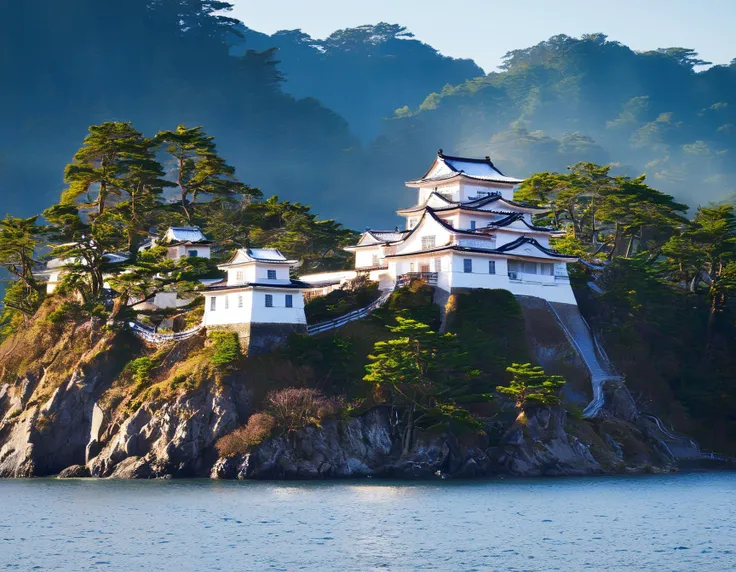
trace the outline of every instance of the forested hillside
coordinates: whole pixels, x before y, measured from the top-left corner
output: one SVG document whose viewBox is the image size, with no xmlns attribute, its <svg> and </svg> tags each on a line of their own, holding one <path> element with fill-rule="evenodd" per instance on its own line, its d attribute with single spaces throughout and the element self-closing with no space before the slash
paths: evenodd
<svg viewBox="0 0 736 572">
<path fill-rule="evenodd" d="M 336 31 L 324 40 L 315 39 L 299 30 L 282 30 L 270 36 L 245 27 L 239 28 L 243 37 L 234 37 L 233 53 L 242 54 L 249 50 L 265 50 L 276 47 L 280 70 L 285 76 L 284 90 L 298 98 L 315 97 L 346 119 L 352 130 L 366 143 L 380 134 L 384 119 L 391 117 L 396 109 L 406 106 L 418 106 L 429 93 L 484 75 L 484 71 L 471 60 L 460 60 L 444 56 L 428 45 L 418 40 L 404 27 L 394 24 L 381 23 Z"/>
<path fill-rule="evenodd" d="M 439 146 L 451 153 L 493 157 L 501 169 L 517 177 L 544 170 L 561 172 L 576 161 L 617 162 L 614 173 L 636 176 L 646 171 L 649 183 L 692 206 L 732 196 L 736 188 L 733 156 L 736 139 L 736 65 L 705 68 L 694 51 L 675 47 L 640 54 L 599 34 L 576 39 L 559 35 L 530 48 L 510 51 L 501 70 L 486 75 L 471 61 L 445 57 L 398 25 L 379 24 L 338 31 L 321 41 L 298 31 L 282 31 L 268 37 L 226 17 L 227 2 L 195 0 L 131 0 L 122 4 L 89 0 L 13 2 L 0 1 L 0 73 L 6 88 L 0 91 L 0 194 L 8 211 L 23 216 L 49 206 L 64 186 L 60 173 L 89 125 L 112 121 L 132 121 L 147 137 L 164 128 L 204 126 L 241 177 L 270 194 L 311 205 L 320 213 L 355 228 L 395 225 L 394 209 L 411 201 L 402 181 L 421 174 Z"/>
<path fill-rule="evenodd" d="M 236 22 L 216 13 L 227 6 L 225 2 L 193 0 L 128 0 L 119 3 L 90 0 L 8 2 L 0 1 L 0 75 L 4 87 L 0 91 L 0 193 L 6 210 L 16 214 L 29 214 L 51 205 L 64 186 L 60 174 L 89 126 L 107 121 L 130 121 L 150 137 L 162 128 L 175 129 L 180 122 L 188 127 L 203 126 L 218 139 L 219 146 L 248 181 L 273 193 L 289 188 L 291 197 L 329 196 L 323 171 L 314 166 L 328 164 L 336 174 L 350 165 L 354 140 L 345 121 L 314 99 L 297 100 L 281 91 L 281 77 L 272 51 L 230 57 L 228 43 Z"/>
<path fill-rule="evenodd" d="M 619 163 L 615 171 L 632 176 L 647 173 L 649 182 L 692 206 L 729 197 L 736 189 L 736 169 L 733 158 L 736 148 L 736 63 L 697 71 L 703 63 L 693 50 L 675 47 L 640 53 L 597 33 L 578 39 L 560 35 L 532 47 L 508 52 L 502 70 L 429 95 L 419 107 L 401 109 L 388 131 L 389 135 L 380 145 L 386 158 L 399 151 L 415 159 L 412 172 L 419 170 L 436 147 L 471 156 L 492 155 L 496 163 L 514 176 L 526 176 L 539 170 L 560 171 L 580 160 Z"/>
</svg>

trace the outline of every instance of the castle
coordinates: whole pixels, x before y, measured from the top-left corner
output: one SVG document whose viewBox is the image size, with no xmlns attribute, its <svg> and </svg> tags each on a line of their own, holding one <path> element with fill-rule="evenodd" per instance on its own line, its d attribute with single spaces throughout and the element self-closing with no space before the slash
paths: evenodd
<svg viewBox="0 0 736 572">
<path fill-rule="evenodd" d="M 533 225 L 532 216 L 549 210 L 513 201 L 513 190 L 522 180 L 504 175 L 488 157 L 477 159 L 448 156 L 440 150 L 430 168 L 422 177 L 408 181 L 407 186 L 418 190 L 418 199 L 415 205 L 397 211 L 406 221 L 405 230 L 366 230 L 356 245 L 346 249 L 355 253 L 355 272 L 368 274 L 374 280 L 390 280 L 395 282 L 403 278 L 419 277 L 447 293 L 480 288 L 508 290 L 514 294 L 538 297 L 553 302 L 577 304 L 569 282 L 566 264 L 578 259 L 553 251 L 548 244 L 553 229 Z"/>
<path fill-rule="evenodd" d="M 549 244 L 552 229 L 533 225 L 532 217 L 548 210 L 513 201 L 513 188 L 523 180 L 504 175 L 488 157 L 479 159 L 448 156 L 440 150 L 427 172 L 419 178 L 408 181 L 405 185 L 418 191 L 417 204 L 397 211 L 406 221 L 404 230 L 366 230 L 355 245 L 345 248 L 356 256 L 354 270 L 307 275 L 297 280 L 291 276 L 300 263 L 273 249 L 239 249 L 228 262 L 217 267 L 226 273 L 226 279 L 203 280 L 205 301 L 202 327 L 235 330 L 248 351 L 266 349 L 293 331 L 308 331 L 303 303 L 306 295 L 317 295 L 338 287 L 353 278 L 363 275 L 378 283 L 385 296 L 397 286 L 415 278 L 422 279 L 446 295 L 474 289 L 505 289 L 516 295 L 531 296 L 553 303 L 577 305 L 568 277 L 567 264 L 578 259 L 554 251 Z M 212 243 L 197 227 L 171 227 L 160 241 L 168 250 L 168 258 L 193 257 L 210 258 Z M 142 302 L 138 310 L 182 307 L 192 302 L 173 292 L 159 292 L 151 302 Z M 52 292 L 61 279 L 69 261 L 53 259 L 38 277 L 47 281 L 48 292 Z M 124 253 L 107 255 L 112 263 L 124 262 L 130 256 Z M 146 249 L 158 245 L 157 239 L 153 237 L 139 248 Z"/>
</svg>

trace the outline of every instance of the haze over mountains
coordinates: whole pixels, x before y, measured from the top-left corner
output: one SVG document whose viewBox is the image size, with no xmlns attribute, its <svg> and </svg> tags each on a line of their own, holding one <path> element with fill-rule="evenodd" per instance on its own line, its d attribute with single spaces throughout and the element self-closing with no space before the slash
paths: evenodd
<svg viewBox="0 0 736 572">
<path fill-rule="evenodd" d="M 38 0 L 32 3 L 4 3 L 0 9 L 0 72 L 5 88 L 0 91 L 0 195 L 11 214 L 31 214 L 56 201 L 63 186 L 63 168 L 83 139 L 88 125 L 109 120 L 131 121 L 147 134 L 163 125 L 203 125 L 217 140 L 220 152 L 236 167 L 240 179 L 273 194 L 312 205 L 316 211 L 353 227 L 395 225 L 394 208 L 408 203 L 402 181 L 422 174 L 439 146 L 449 153 L 491 156 L 505 173 L 521 177 L 540 170 L 561 170 L 580 160 L 620 163 L 617 172 L 636 175 L 647 172 L 650 184 L 692 205 L 729 197 L 736 189 L 736 63 L 702 70 L 695 52 L 678 47 L 640 54 L 599 34 L 576 39 L 558 35 L 534 47 L 511 46 L 503 71 L 487 74 L 471 61 L 447 58 L 398 26 L 386 24 L 341 30 L 321 42 L 295 30 L 266 36 L 217 14 L 221 3 L 196 0 L 133 0 L 109 6 L 94 0 L 71 0 L 62 6 L 52 0 Z"/>
</svg>

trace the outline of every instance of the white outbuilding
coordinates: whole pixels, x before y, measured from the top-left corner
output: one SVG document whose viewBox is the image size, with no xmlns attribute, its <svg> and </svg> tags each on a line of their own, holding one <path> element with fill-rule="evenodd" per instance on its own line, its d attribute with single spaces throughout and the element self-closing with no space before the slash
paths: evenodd
<svg viewBox="0 0 736 572">
<path fill-rule="evenodd" d="M 312 287 L 308 284 L 290 278 L 291 269 L 299 263 L 295 260 L 289 260 L 277 249 L 239 249 L 227 263 L 217 266 L 228 274 L 226 279 L 209 287 L 205 293 L 205 307 L 203 324 L 209 329 L 230 329 L 238 332 L 243 346 L 250 353 L 266 350 L 280 342 L 293 331 L 306 331 L 306 318 L 304 310 L 304 291 Z"/>
</svg>

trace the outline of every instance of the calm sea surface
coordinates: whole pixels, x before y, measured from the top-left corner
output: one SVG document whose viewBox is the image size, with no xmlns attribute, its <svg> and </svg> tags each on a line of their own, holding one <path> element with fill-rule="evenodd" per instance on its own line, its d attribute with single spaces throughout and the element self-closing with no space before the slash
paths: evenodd
<svg viewBox="0 0 736 572">
<path fill-rule="evenodd" d="M 374 481 L 291 484 L 194 481 L 133 482 L 76 480 L 0 481 L 0 570 L 162 570 L 183 571 L 288 569 L 305 570 L 429 569 L 434 570 L 736 570 L 736 473 L 692 473 L 646 477 L 449 482 L 414 484 Z"/>
</svg>

